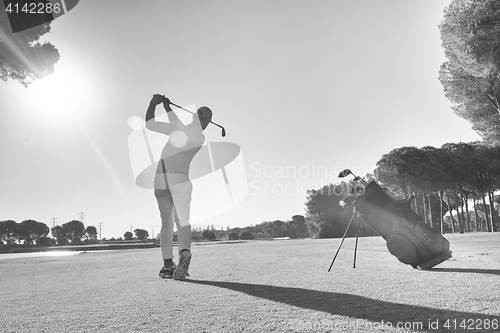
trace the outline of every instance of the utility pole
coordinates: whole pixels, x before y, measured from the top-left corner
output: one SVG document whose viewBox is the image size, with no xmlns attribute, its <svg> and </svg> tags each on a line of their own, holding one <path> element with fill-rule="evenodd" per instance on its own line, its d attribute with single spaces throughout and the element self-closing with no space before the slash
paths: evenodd
<svg viewBox="0 0 500 333">
<path fill-rule="evenodd" d="M 52 218 L 52 228 L 55 228 L 56 224 L 57 218 Z"/>
<path fill-rule="evenodd" d="M 155 237 L 155 228 L 157 227 L 161 227 L 158 225 L 150 225 L 150 226 L 152 229 L 152 237 L 150 238 L 154 239 Z"/>
<path fill-rule="evenodd" d="M 99 222 L 99 240 L 103 239 L 102 238 L 101 234 L 102 228 L 103 223 L 101 222 Z"/>
<path fill-rule="evenodd" d="M 133 225 L 130 225 L 130 231 L 132 234 L 133 230 Z"/>
<path fill-rule="evenodd" d="M 80 214 L 80 222 L 84 223 L 84 212 L 80 212 L 79 216 Z"/>
</svg>

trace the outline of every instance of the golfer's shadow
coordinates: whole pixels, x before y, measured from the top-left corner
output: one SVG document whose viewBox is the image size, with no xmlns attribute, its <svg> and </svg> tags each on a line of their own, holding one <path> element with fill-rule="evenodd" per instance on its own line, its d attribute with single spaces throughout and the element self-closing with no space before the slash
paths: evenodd
<svg viewBox="0 0 500 333">
<path fill-rule="evenodd" d="M 260 298 L 293 306 L 357 319 L 366 320 L 378 323 L 385 322 L 390 322 L 394 325 L 399 322 L 422 322 L 422 329 L 427 330 L 430 322 L 438 320 L 441 326 L 448 320 L 459 322 L 463 320 L 467 321 L 472 319 L 483 322 L 487 319 L 500 321 L 500 315 L 489 315 L 412 305 L 388 302 L 357 295 L 289 287 L 232 282 L 197 280 L 186 280 L 186 282 L 223 288 Z"/>
</svg>

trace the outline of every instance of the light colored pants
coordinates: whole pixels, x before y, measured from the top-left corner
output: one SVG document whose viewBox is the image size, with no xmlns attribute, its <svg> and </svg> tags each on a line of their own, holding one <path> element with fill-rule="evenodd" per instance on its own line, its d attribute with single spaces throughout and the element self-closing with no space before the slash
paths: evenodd
<svg viewBox="0 0 500 333">
<path fill-rule="evenodd" d="M 192 191 L 192 184 L 187 176 L 180 174 L 174 174 L 166 173 L 167 183 L 165 185 L 165 174 L 156 174 L 154 184 L 155 191 L 154 191 L 159 207 L 162 224 L 160 235 L 160 242 L 163 259 L 173 259 L 173 245 L 174 223 L 176 224 L 178 233 L 178 248 L 179 252 L 185 249 L 190 250 L 191 246 L 191 227 L 189 223 L 189 216 Z"/>
</svg>

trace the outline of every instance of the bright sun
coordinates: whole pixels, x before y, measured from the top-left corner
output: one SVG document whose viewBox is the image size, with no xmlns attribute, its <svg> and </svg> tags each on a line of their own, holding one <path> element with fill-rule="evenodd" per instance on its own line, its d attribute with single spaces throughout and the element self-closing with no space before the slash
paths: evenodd
<svg viewBox="0 0 500 333">
<path fill-rule="evenodd" d="M 54 73 L 41 80 L 39 80 L 33 84 L 34 88 L 35 88 L 38 101 L 45 107 L 52 110 L 58 110 L 69 107 L 76 97 L 76 89 L 74 81 L 70 76 L 62 73 Z"/>
</svg>

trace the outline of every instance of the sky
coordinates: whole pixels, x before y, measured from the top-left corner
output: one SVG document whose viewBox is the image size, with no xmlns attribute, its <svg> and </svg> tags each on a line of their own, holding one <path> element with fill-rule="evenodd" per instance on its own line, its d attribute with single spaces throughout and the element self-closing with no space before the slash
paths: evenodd
<svg viewBox="0 0 500 333">
<path fill-rule="evenodd" d="M 0 84 L 0 220 L 37 220 L 51 226 L 83 217 L 84 226 L 101 226 L 101 238 L 122 237 L 127 230 L 139 228 L 158 234 L 161 222 L 153 191 L 136 185 L 137 173 L 154 162 L 147 159 L 147 149 L 136 126 L 143 117 L 153 94 L 163 94 L 176 104 L 193 109 L 204 105 L 213 109 L 213 121 L 225 127 L 227 135 L 222 137 L 220 128 L 210 124 L 205 132 L 208 145 L 233 148 L 225 166 L 229 186 L 224 184 L 220 169 L 193 181 L 192 226 L 242 227 L 305 214 L 306 191 L 341 182 L 337 173 L 346 167 L 361 176 L 371 172 L 382 155 L 402 146 L 440 146 L 445 143 L 475 141 L 480 139 L 467 122 L 454 114 L 438 79 L 439 67 L 445 60 L 438 27 L 449 0 L 358 0 L 192 1 L 86 0 L 51 23 L 51 31 L 42 37 L 56 46 L 61 56 L 53 75 L 26 88 L 14 81 Z M 165 137 L 149 137 L 156 161 L 158 156 Z M 189 122 L 190 114 L 177 110 L 180 118 Z M 156 114 L 165 115 L 160 105 Z"/>
</svg>

